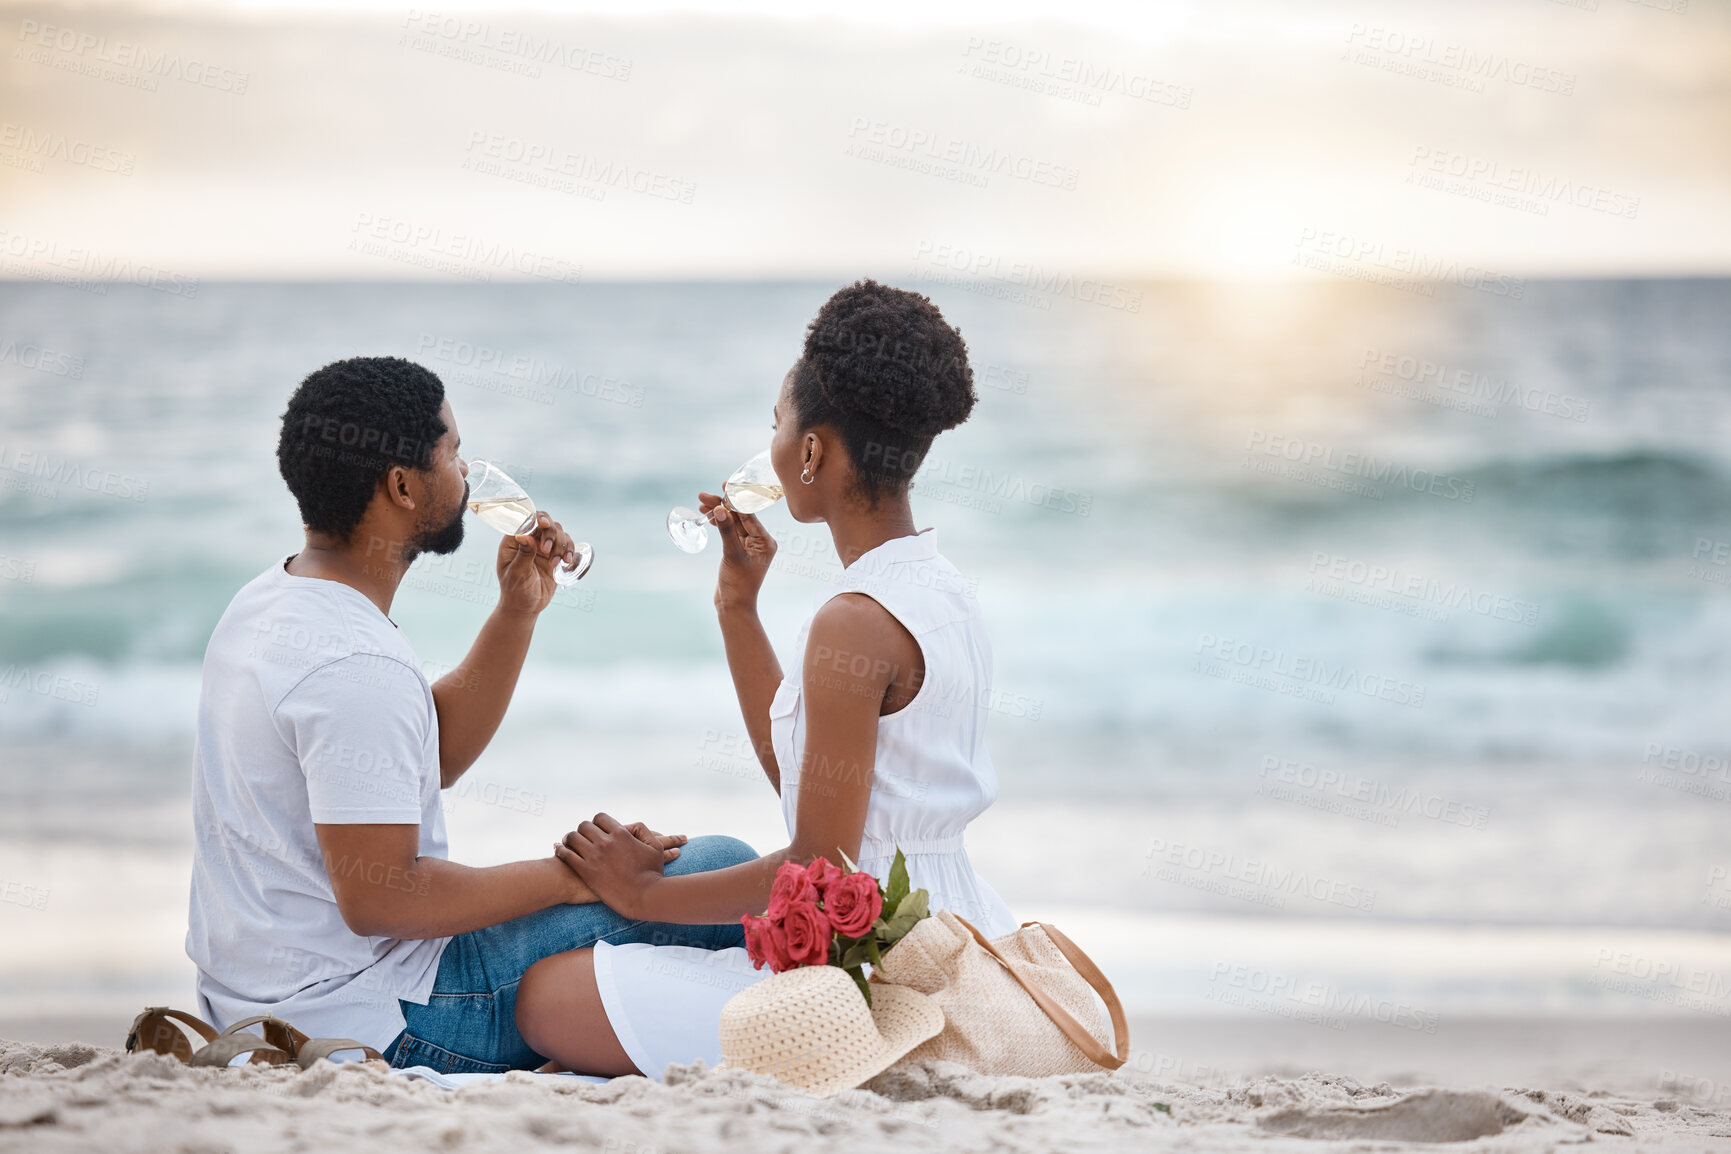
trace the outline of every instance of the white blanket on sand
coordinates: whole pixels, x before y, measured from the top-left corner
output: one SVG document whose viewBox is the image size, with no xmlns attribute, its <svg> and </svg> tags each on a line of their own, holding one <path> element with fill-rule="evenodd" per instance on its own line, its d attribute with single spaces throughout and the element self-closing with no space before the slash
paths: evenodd
<svg viewBox="0 0 1731 1154">
<path fill-rule="evenodd" d="M 438 1072 L 427 1066 L 417 1066 L 405 1068 L 392 1068 L 391 1074 L 424 1080 L 446 1089 L 458 1089 L 471 1084 L 498 1081 L 508 1078 L 511 1073 L 468 1073 L 446 1074 Z M 608 1082 L 609 1078 L 569 1073 L 551 1074 L 516 1072 L 517 1078 L 550 1079 L 568 1083 L 573 1080 L 597 1084 Z"/>
</svg>

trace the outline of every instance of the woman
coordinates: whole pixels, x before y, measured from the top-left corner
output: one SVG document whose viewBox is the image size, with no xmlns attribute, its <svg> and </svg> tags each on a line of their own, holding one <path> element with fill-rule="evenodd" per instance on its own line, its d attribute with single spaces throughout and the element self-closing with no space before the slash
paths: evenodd
<svg viewBox="0 0 1731 1154">
<path fill-rule="evenodd" d="M 721 535 L 724 551 L 714 600 L 744 721 L 769 781 L 779 791 L 791 844 L 755 861 L 699 875 L 665 877 L 660 854 L 605 814 L 585 823 L 555 849 L 605 903 L 629 918 L 684 924 L 721 922 L 764 911 L 779 864 L 825 857 L 845 869 L 843 855 L 883 879 L 898 848 L 906 854 L 912 885 L 929 890 L 932 909 L 948 908 L 995 936 L 1015 927 L 1005 903 L 974 871 L 963 848 L 963 828 L 995 800 L 996 779 L 983 739 L 992 659 L 977 605 L 959 574 L 937 551 L 931 530 L 916 532 L 909 500 L 910 481 L 936 434 L 965 421 L 975 401 L 965 342 L 926 297 L 865 280 L 838 291 L 820 310 L 775 403 L 771 459 L 795 521 L 827 523 L 845 570 L 829 586 L 801 634 L 802 667 L 786 679 L 757 614 L 757 595 L 777 548 L 755 516 L 737 514 L 713 494 L 701 494 L 701 507 Z M 753 970 L 743 950 L 605 944 L 542 959 L 521 979 L 515 1020 L 531 1047 L 572 1071 L 613 1076 L 641 1072 L 658 1078 L 667 1063 L 719 1058 L 719 1008 L 738 989 L 768 975 Z"/>
</svg>

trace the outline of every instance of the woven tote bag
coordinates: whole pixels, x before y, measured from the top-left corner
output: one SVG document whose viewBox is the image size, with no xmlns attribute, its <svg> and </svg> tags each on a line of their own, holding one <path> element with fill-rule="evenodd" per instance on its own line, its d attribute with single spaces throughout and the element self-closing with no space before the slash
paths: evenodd
<svg viewBox="0 0 1731 1154">
<path fill-rule="evenodd" d="M 943 1032 L 908 1053 L 907 1059 L 952 1061 L 984 1074 L 1036 1076 L 1120 1068 L 1129 1057 L 1128 1027 L 1122 1006 L 1111 984 L 1087 955 L 1051 924 L 1032 922 L 989 942 L 973 925 L 945 910 L 917 923 L 875 966 L 872 980 L 913 988 L 936 1001 L 946 1016 Z M 1090 989 L 1104 1002 L 1112 1021 L 1109 1034 Z"/>
</svg>

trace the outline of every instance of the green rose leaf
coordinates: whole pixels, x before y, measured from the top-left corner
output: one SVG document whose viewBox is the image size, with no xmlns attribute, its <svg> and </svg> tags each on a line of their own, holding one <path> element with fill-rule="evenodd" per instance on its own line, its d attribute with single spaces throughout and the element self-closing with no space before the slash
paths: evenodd
<svg viewBox="0 0 1731 1154">
<path fill-rule="evenodd" d="M 910 891 L 909 877 L 904 854 L 898 846 L 889 875 L 887 888 L 884 893 L 884 904 L 886 909 L 896 909 Z"/>
<path fill-rule="evenodd" d="M 883 931 L 878 935 L 884 948 L 891 946 L 912 929 L 917 922 L 929 916 L 929 895 L 926 890 L 920 889 L 904 896 L 896 907 L 895 912 L 887 921 Z"/>
<path fill-rule="evenodd" d="M 868 1007 L 873 1003 L 869 985 L 860 967 L 856 966 L 845 970 L 856 983 L 865 999 Z"/>
</svg>

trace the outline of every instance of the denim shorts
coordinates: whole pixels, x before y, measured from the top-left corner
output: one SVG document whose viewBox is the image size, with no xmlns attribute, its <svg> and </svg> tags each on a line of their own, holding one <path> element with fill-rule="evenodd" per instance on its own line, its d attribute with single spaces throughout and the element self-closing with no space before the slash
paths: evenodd
<svg viewBox="0 0 1731 1154">
<path fill-rule="evenodd" d="M 399 1000 L 407 1025 L 382 1056 L 395 1067 L 428 1066 L 442 1073 L 502 1072 L 513 1069 L 534 1069 L 547 1061 L 528 1047 L 515 1027 L 514 1010 L 518 982 L 532 964 L 547 956 L 592 946 L 598 942 L 693 946 L 714 951 L 743 944 L 741 925 L 677 925 L 629 920 L 601 903 L 554 906 L 511 921 L 452 937 L 442 953 L 429 1002 L 425 1005 Z M 711 835 L 692 838 L 665 871 L 669 876 L 705 872 L 756 859 L 756 853 L 738 839 Z"/>
</svg>

